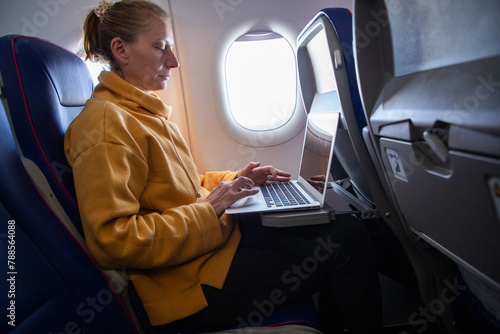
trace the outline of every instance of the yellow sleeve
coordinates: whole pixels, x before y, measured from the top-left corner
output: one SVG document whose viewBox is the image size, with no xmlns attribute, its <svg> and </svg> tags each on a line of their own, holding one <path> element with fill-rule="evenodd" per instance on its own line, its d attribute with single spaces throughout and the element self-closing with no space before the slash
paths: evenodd
<svg viewBox="0 0 500 334">
<path fill-rule="evenodd" d="M 200 175 L 200 179 L 202 187 L 203 187 L 210 191 L 214 188 L 216 187 L 219 182 L 230 181 L 234 180 L 238 172 L 224 171 L 222 172 L 208 172 L 204 175 Z"/>
</svg>

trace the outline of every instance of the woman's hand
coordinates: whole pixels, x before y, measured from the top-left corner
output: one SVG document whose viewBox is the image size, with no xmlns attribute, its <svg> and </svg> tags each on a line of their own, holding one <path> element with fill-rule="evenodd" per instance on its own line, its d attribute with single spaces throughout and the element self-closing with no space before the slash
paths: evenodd
<svg viewBox="0 0 500 334">
<path fill-rule="evenodd" d="M 238 173 L 237 177 L 243 176 L 249 178 L 256 184 L 263 184 L 269 181 L 273 181 L 286 182 L 290 181 L 291 174 L 288 173 L 275 168 L 272 166 L 268 166 L 260 167 L 260 162 L 251 162 Z"/>
<path fill-rule="evenodd" d="M 233 204 L 238 200 L 245 197 L 257 194 L 258 190 L 257 189 L 253 190 L 252 187 L 255 184 L 252 180 L 246 177 L 239 177 L 234 180 L 227 182 L 220 182 L 210 193 L 206 198 L 206 202 L 210 203 L 213 207 L 218 217 L 222 216 L 225 210 Z"/>
<path fill-rule="evenodd" d="M 323 175 L 315 175 L 317 176 L 312 176 L 306 181 L 314 187 L 319 189 L 322 191 L 324 187 L 324 185 L 326 181 L 326 177 Z"/>
</svg>

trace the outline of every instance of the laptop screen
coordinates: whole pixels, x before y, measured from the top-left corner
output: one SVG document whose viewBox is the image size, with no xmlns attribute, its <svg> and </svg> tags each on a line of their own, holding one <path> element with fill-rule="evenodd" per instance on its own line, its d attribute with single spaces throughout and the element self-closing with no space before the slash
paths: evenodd
<svg viewBox="0 0 500 334">
<path fill-rule="evenodd" d="M 319 201 L 323 201 L 326 192 L 335 139 L 339 118 L 339 113 L 331 112 L 319 112 L 317 113 L 310 113 L 308 116 L 307 124 L 299 172 L 299 180 L 307 182 L 309 186 L 305 185 L 308 191 Z"/>
</svg>

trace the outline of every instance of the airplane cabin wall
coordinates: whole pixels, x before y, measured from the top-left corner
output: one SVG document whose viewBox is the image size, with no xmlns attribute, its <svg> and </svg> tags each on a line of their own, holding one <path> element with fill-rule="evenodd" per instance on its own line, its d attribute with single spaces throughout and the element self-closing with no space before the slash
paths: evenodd
<svg viewBox="0 0 500 334">
<path fill-rule="evenodd" d="M 213 48 L 217 46 L 218 38 L 240 21 L 254 14 L 272 15 L 294 23 L 295 39 L 312 17 L 320 10 L 327 7 L 344 7 L 352 9 L 352 0 L 316 0 L 312 1 L 292 0 L 169 0 L 173 17 L 177 50 L 181 64 L 179 69 L 182 80 L 189 130 L 191 148 L 200 172 L 211 170 L 236 170 L 242 168 L 250 161 L 259 161 L 263 164 L 272 164 L 278 168 L 286 170 L 296 176 L 303 136 L 302 130 L 289 141 L 279 145 L 263 147 L 262 143 L 252 146 L 237 142 L 227 135 L 217 117 L 212 82 Z M 290 41 L 294 49 L 296 40 Z M 258 67 L 259 63 L 251 65 Z"/>
<path fill-rule="evenodd" d="M 267 147 L 245 145 L 237 142 L 227 135 L 217 117 L 212 82 L 213 49 L 219 36 L 241 19 L 254 14 L 274 15 L 292 23 L 297 36 L 309 21 L 320 9 L 328 7 L 343 7 L 353 10 L 351 0 L 165 0 L 155 0 L 163 8 L 172 13 L 176 48 L 180 63 L 180 68 L 174 71 L 166 89 L 158 94 L 167 104 L 172 105 L 174 111 L 171 120 L 177 124 L 191 148 L 196 162 L 201 173 L 210 170 L 236 170 L 243 167 L 250 161 L 259 161 L 264 164 L 272 164 L 277 167 L 289 171 L 296 177 L 303 131 L 283 144 Z M 34 36 L 49 40 L 74 52 L 78 52 L 83 22 L 89 10 L 98 4 L 98 0 L 9 0 L 2 2 L 0 35 L 17 34 Z M 295 47 L 295 40 L 288 41 Z"/>
</svg>

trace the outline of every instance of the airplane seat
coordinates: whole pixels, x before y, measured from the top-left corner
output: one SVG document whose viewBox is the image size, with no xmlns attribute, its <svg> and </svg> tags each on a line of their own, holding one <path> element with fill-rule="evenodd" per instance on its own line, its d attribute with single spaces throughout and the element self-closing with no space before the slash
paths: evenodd
<svg viewBox="0 0 500 334">
<path fill-rule="evenodd" d="M 352 13 L 346 9 L 339 13 L 339 8 L 326 8 L 321 11 L 328 17 L 337 34 L 344 59 L 344 64 L 346 71 L 352 109 L 348 106 L 342 110 L 344 117 L 345 131 L 340 130 L 340 141 L 336 149 L 337 155 L 342 162 L 341 164 L 344 168 L 353 186 L 354 191 L 360 199 L 367 200 L 368 206 L 375 206 L 374 200 L 370 190 L 370 186 L 367 179 L 370 175 L 361 167 L 361 164 L 367 163 L 368 159 L 367 155 L 359 135 L 363 130 L 367 124 L 360 98 L 355 68 L 354 53 L 352 42 L 353 38 L 352 27 Z M 360 152 L 353 155 L 352 152 Z"/>
<path fill-rule="evenodd" d="M 35 188 L 20 159 L 6 115 L 2 105 L 0 105 L 0 147 L 3 155 L 0 161 L 0 213 L 2 224 L 1 258 L 6 267 L 2 275 L 3 285 L 6 289 L 1 299 L 2 309 L 7 312 L 7 317 L 0 325 L 0 333 L 104 333 L 138 333 L 129 314 L 111 283 L 85 250 L 74 238 L 49 207 Z"/>
<path fill-rule="evenodd" d="M 335 180 L 340 180 L 342 171 L 343 170 L 355 195 L 368 207 L 372 207 L 374 204 L 373 200 L 366 177 L 360 166 L 360 158 L 351 152 L 355 152 L 354 143 L 359 137 L 357 130 L 361 133 L 362 130 L 367 124 L 362 107 L 358 89 L 352 45 L 352 15 L 349 10 L 341 8 L 326 8 L 321 11 L 330 21 L 337 35 L 343 57 L 343 63 L 338 66 L 345 66 L 350 99 L 349 105 L 342 109 L 342 118 L 341 126 L 337 135 L 334 159 L 339 162 L 336 164 L 332 164 L 331 172 Z M 342 86 L 337 88 L 342 90 Z M 343 188 L 349 188 L 344 185 Z M 342 107 L 346 102 L 342 103 Z M 351 131 L 356 133 L 351 134 Z"/>
<path fill-rule="evenodd" d="M 367 119 L 373 159 L 378 166 L 389 194 L 409 238 L 421 246 L 421 253 L 432 272 L 434 291 L 446 291 L 446 284 L 457 279 L 452 272 L 456 267 L 467 286 L 467 292 L 471 292 L 479 302 L 475 307 L 484 307 L 495 319 L 500 320 L 500 304 L 495 296 L 500 296 L 500 195 L 500 122 L 499 112 L 500 44 L 498 40 L 500 2 L 493 0 L 484 0 L 479 2 L 457 1 L 445 4 L 420 0 L 402 3 L 385 0 L 356 0 L 354 6 L 357 75 L 363 104 Z M 438 296 L 427 293 L 426 302 L 443 299 Z M 447 328 L 453 328 L 453 319 L 447 318 Z M 452 308 L 444 307 L 443 316 Z M 481 21 L 480 26 L 470 24 Z"/>
<path fill-rule="evenodd" d="M 85 253 L 85 243 L 74 189 L 72 171 L 65 158 L 63 144 L 65 131 L 71 122 L 81 111 L 87 99 L 91 98 L 93 91 L 93 82 L 85 64 L 78 56 L 50 42 L 36 38 L 14 35 L 0 37 L 0 69 L 2 89 L 2 101 L 9 121 L 2 122 L 3 127 L 11 125 L 17 150 L 22 157 L 15 167 L 5 165 L 5 172 L 1 177 L 5 183 L 12 172 L 8 168 L 17 168 L 19 173 L 27 171 L 40 194 L 51 209 L 64 224 L 66 229 L 72 233 L 75 240 L 66 240 L 67 236 L 60 236 L 56 230 L 52 234 L 52 227 L 39 234 L 41 238 L 52 244 L 51 252 L 57 253 L 57 261 L 61 256 L 57 252 L 66 253 L 67 257 L 61 260 L 61 264 L 74 268 L 70 263 L 73 256 L 72 249 L 80 246 Z M 286 322 L 312 329 L 317 324 L 316 315 L 311 313 L 311 304 L 303 302 L 282 310 L 278 310 L 267 320 L 266 325 L 283 327 Z M 92 322 L 95 316 L 92 307 L 97 311 L 101 310 L 101 305 L 93 305 L 96 298 L 108 304 L 109 294 L 106 290 L 101 289 L 94 292 L 90 290 L 81 301 L 92 305 L 77 304 L 73 308 L 70 300 L 61 297 L 57 308 L 67 303 L 69 312 L 77 310 L 77 321 L 83 319 L 95 325 L 101 321 Z M 122 281 L 115 271 L 105 271 L 114 284 L 126 290 L 122 300 L 114 298 L 113 303 L 125 303 L 139 329 L 147 328 L 149 321 L 145 318 L 137 319 L 134 311 L 141 308 L 140 299 L 132 300 L 136 305 L 130 305 L 128 295 L 129 289 L 133 290 L 132 285 Z M 28 261 L 29 257 L 19 259 L 28 270 L 37 272 L 33 276 L 44 282 L 50 278 L 43 278 L 45 272 L 49 275 L 50 271 L 42 270 L 37 261 Z M 23 225 L 23 232 L 30 234 L 32 227 L 36 232 L 49 223 L 35 216 L 36 211 L 29 209 L 24 215 L 33 214 L 29 225 Z M 20 198 L 24 194 L 20 183 L 13 182 L 8 186 L 2 187 L 2 197 L 14 191 L 19 204 L 29 202 Z M 75 286 L 89 274 L 89 278 L 97 273 L 85 273 L 75 281 Z M 29 218 L 17 218 L 17 211 L 11 212 L 9 207 L 8 213 L 20 222 Z M 56 277 L 49 276 L 54 278 L 55 286 L 65 283 Z M 89 130 L 88 134 L 89 138 L 100 134 Z M 111 314 L 110 324 L 119 317 Z M 129 329 L 117 332 L 126 333 L 134 328 L 132 323 Z M 94 271 L 99 274 L 99 270 L 92 261 Z M 92 288 L 92 280 L 84 285 Z M 290 312 L 291 308 L 298 308 L 297 312 Z M 67 322 L 72 329 L 73 323 Z M 99 333 L 98 329 L 90 332 Z M 81 272 L 75 269 L 75 273 Z"/>
<path fill-rule="evenodd" d="M 358 87 L 353 45 L 353 21 L 351 12 L 345 8 L 325 8 L 316 14 L 309 22 L 299 35 L 298 40 L 297 58 L 299 77 L 304 105 L 307 113 L 324 112 L 339 112 L 341 117 L 334 150 L 335 154 L 331 174 L 336 182 L 333 186 L 333 190 L 347 200 L 352 211 L 365 220 L 379 255 L 379 271 L 414 290 L 415 286 L 415 275 L 404 250 L 395 234 L 389 228 L 385 222 L 390 217 L 379 218 L 380 213 L 390 212 L 385 192 L 364 140 L 363 131 L 366 127 L 367 123 Z M 341 178 L 344 173 L 348 181 L 346 186 L 346 179 Z M 396 216 L 392 216 L 390 220 L 395 220 Z M 350 190 L 349 183 L 354 185 Z"/>
<path fill-rule="evenodd" d="M 307 113 L 324 112 L 339 112 L 341 116 L 334 149 L 335 157 L 332 163 L 331 173 L 335 180 L 339 182 L 344 174 L 350 182 L 345 185 L 333 189 L 344 193 L 344 189 L 349 188 L 355 197 L 355 204 L 356 210 L 361 211 L 361 218 L 374 218 L 376 214 L 374 207 L 369 171 L 371 163 L 362 138 L 362 129 L 366 126 L 366 122 L 358 91 L 352 45 L 352 16 L 349 10 L 345 8 L 327 8 L 320 11 L 299 34 L 297 55 L 298 71 L 303 101 Z"/>
<path fill-rule="evenodd" d="M 5 107 L 10 119 L 18 147 L 23 157 L 23 162 L 34 180 L 55 211 L 65 220 L 69 220 L 76 228 L 79 233 L 83 235 L 73 182 L 72 170 L 66 160 L 63 148 L 64 134 L 71 121 L 80 113 L 87 99 L 91 97 L 93 92 L 93 82 L 85 64 L 78 56 L 54 44 L 37 38 L 13 35 L 0 37 L 0 67 Z M 99 135 L 89 131 L 89 136 Z"/>
</svg>

